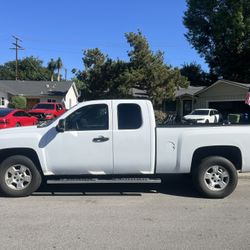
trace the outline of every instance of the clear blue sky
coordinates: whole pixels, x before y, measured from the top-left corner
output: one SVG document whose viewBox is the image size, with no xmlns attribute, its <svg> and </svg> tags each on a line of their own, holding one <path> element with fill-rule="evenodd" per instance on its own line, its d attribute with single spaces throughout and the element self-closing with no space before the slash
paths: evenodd
<svg viewBox="0 0 250 250">
<path fill-rule="evenodd" d="M 186 8 L 185 0 L 87 0 L 15 0 L 3 0 L 1 3 L 1 14 L 0 19 L 1 23 L 0 38 L 0 64 L 15 59 L 15 55 L 14 51 L 9 49 L 13 40 L 12 35 L 16 35 L 22 39 L 22 46 L 26 49 L 20 52 L 20 58 L 33 55 L 43 60 L 45 65 L 52 58 L 56 59 L 60 56 L 63 60 L 64 66 L 69 72 L 74 68 L 82 69 L 82 50 L 97 47 L 114 59 L 118 58 L 127 60 L 127 52 L 129 48 L 124 36 L 124 32 L 137 31 L 139 28 L 147 38 L 153 50 L 159 49 L 165 52 L 165 62 L 174 66 L 180 66 L 185 62 L 191 62 L 195 61 L 201 64 L 206 71 L 207 67 L 203 60 L 185 39 L 184 34 L 186 30 L 182 22 L 183 14 Z M 73 75 L 68 73 L 68 79 Z"/>
</svg>

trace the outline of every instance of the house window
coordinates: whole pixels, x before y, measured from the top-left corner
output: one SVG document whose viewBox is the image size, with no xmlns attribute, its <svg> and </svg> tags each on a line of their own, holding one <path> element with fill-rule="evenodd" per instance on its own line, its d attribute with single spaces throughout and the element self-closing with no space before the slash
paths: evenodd
<svg viewBox="0 0 250 250">
<path fill-rule="evenodd" d="M 5 106 L 5 98 L 3 97 L 1 97 L 1 106 Z"/>
</svg>

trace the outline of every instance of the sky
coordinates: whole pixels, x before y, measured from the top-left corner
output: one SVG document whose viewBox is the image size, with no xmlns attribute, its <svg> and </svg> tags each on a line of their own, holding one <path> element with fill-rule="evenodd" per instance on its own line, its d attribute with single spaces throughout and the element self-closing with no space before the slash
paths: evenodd
<svg viewBox="0 0 250 250">
<path fill-rule="evenodd" d="M 83 50 L 91 48 L 100 48 L 103 53 L 114 59 L 128 60 L 127 53 L 130 48 L 127 43 L 124 34 L 127 32 L 137 32 L 139 29 L 147 39 L 153 51 L 160 50 L 165 53 L 165 62 L 173 66 L 180 67 L 185 63 L 196 62 L 202 65 L 203 70 L 207 70 L 207 66 L 203 60 L 187 41 L 184 35 L 187 31 L 183 24 L 183 14 L 186 9 L 186 0 L 180 0 L 82 0 L 2 0 L 0 18 L 1 25 L 0 36 L 0 65 L 11 60 L 15 60 L 15 51 L 10 49 L 14 40 L 13 35 L 18 37 L 23 41 L 19 44 L 26 50 L 19 51 L 19 57 L 21 58 L 32 55 L 42 60 L 46 66 L 50 59 L 61 57 L 64 65 L 68 72 L 67 77 L 69 79 L 73 76 L 70 72 L 74 68 L 82 70 L 83 66 L 82 60 Z"/>
</svg>

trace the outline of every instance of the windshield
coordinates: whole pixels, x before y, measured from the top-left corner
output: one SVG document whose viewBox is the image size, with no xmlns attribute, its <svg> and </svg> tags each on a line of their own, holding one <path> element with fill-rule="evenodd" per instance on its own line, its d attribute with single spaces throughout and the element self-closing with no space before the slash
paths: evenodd
<svg viewBox="0 0 250 250">
<path fill-rule="evenodd" d="M 54 108 L 54 104 L 45 104 L 39 103 L 41 104 L 37 104 L 34 108 L 33 106 L 33 109 L 46 109 L 53 110 Z"/>
<path fill-rule="evenodd" d="M 4 117 L 9 114 L 12 110 L 13 109 L 0 109 L 0 117 Z"/>
<path fill-rule="evenodd" d="M 209 110 L 195 110 L 191 112 L 191 115 L 208 115 L 209 114 Z"/>
</svg>

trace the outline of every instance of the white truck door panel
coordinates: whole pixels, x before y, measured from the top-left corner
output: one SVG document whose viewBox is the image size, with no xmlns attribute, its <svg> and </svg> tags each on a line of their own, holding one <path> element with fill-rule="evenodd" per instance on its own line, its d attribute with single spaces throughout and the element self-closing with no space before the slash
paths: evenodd
<svg viewBox="0 0 250 250">
<path fill-rule="evenodd" d="M 49 142 L 45 148 L 48 168 L 52 173 L 61 175 L 64 174 L 113 174 L 113 168 L 112 137 L 112 120 L 111 101 L 103 101 L 103 103 L 95 104 L 84 106 L 71 113 L 66 119 L 66 131 L 62 133 L 58 133 L 55 129 L 55 137 Z"/>
<path fill-rule="evenodd" d="M 154 173 L 154 149 L 155 145 L 154 138 L 154 122 L 151 121 L 149 112 L 149 108 L 146 101 L 137 104 L 135 100 L 113 101 L 113 143 L 114 165 L 114 174 L 150 174 Z"/>
</svg>

